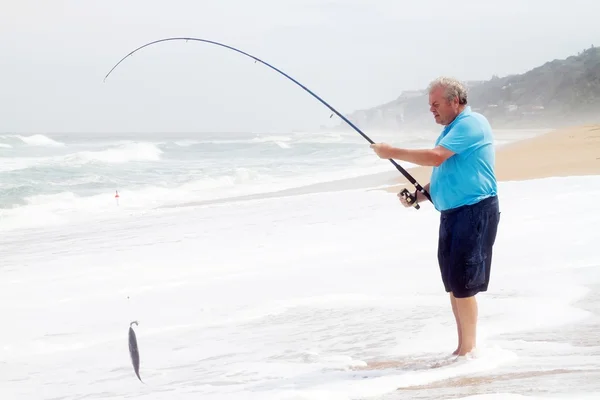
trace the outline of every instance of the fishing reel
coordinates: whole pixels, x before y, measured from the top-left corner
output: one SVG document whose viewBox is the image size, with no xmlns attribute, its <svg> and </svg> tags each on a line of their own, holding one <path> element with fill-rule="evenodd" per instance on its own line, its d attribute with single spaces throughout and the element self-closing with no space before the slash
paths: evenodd
<svg viewBox="0 0 600 400">
<path fill-rule="evenodd" d="M 420 205 L 416 202 L 416 196 L 411 193 L 405 188 L 398 194 L 401 196 L 405 198 L 408 204 L 411 204 L 416 210 L 420 209 Z"/>
</svg>

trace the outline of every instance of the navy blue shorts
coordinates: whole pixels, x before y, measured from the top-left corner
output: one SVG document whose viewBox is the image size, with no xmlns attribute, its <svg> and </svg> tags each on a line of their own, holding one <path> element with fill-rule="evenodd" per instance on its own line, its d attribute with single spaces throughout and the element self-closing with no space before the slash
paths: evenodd
<svg viewBox="0 0 600 400">
<path fill-rule="evenodd" d="M 490 278 L 493 246 L 495 242 L 500 215 L 498 197 L 494 196 L 482 200 L 475 204 L 462 206 L 441 212 L 439 233 L 438 258 L 441 275 L 446 292 L 452 292 L 455 298 L 469 297 L 483 291 L 487 291 Z"/>
</svg>

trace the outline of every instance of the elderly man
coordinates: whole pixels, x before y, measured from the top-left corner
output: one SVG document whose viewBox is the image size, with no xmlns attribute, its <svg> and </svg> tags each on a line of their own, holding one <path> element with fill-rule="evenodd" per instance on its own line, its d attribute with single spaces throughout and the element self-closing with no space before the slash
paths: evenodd
<svg viewBox="0 0 600 400">
<path fill-rule="evenodd" d="M 385 143 L 375 144 L 371 146 L 378 156 L 385 159 L 397 159 L 420 165 L 433 167 L 430 183 L 424 187 L 430 194 L 433 205 L 441 213 L 438 246 L 438 258 L 441 275 L 445 290 L 449 293 L 458 333 L 458 346 L 453 355 L 464 356 L 476 348 L 476 340 L 478 309 L 475 295 L 487 291 L 490 275 L 492 256 L 500 215 L 497 193 L 497 183 L 494 171 L 495 155 L 492 130 L 486 118 L 480 114 L 473 112 L 467 104 L 467 92 L 459 81 L 444 77 L 434 80 L 429 86 L 429 105 L 436 122 L 444 127 L 433 148 L 416 150 L 393 147 Z M 421 192 L 415 191 L 416 202 L 427 200 Z M 411 206 L 404 197 L 399 195 L 402 205 Z"/>
</svg>

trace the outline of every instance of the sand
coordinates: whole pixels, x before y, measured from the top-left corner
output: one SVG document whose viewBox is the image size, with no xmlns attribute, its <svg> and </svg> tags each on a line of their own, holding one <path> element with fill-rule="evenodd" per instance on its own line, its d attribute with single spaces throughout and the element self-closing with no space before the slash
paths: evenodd
<svg viewBox="0 0 600 400">
<path fill-rule="evenodd" d="M 499 181 L 517 181 L 552 177 L 567 176 L 600 175 L 600 125 L 588 125 L 555 130 L 536 137 L 512 143 L 498 148 L 496 155 L 496 174 Z M 431 167 L 417 167 L 408 170 L 423 186 L 430 181 Z M 395 180 L 399 185 L 386 188 L 387 191 L 397 193 L 401 187 L 407 184 L 412 187 L 402 175 Z"/>
</svg>

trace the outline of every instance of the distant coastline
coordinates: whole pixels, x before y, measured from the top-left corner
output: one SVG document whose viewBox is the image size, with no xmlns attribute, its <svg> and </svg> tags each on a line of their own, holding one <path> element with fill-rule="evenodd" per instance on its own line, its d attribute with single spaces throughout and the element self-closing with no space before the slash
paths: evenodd
<svg viewBox="0 0 600 400">
<path fill-rule="evenodd" d="M 563 59 L 550 61 L 524 73 L 502 77 L 495 76 L 486 81 L 466 81 L 469 93 L 469 103 L 474 111 L 480 112 L 488 118 L 495 129 L 552 129 L 589 124 L 600 124 L 600 48 L 592 46 L 576 55 Z M 393 101 L 371 108 L 350 113 L 346 117 L 362 129 L 369 130 L 402 132 L 417 131 L 438 131 L 440 127 L 435 125 L 428 109 L 428 100 L 426 90 L 405 90 Z M 351 128 L 343 122 L 333 129 L 346 131 Z"/>
</svg>

